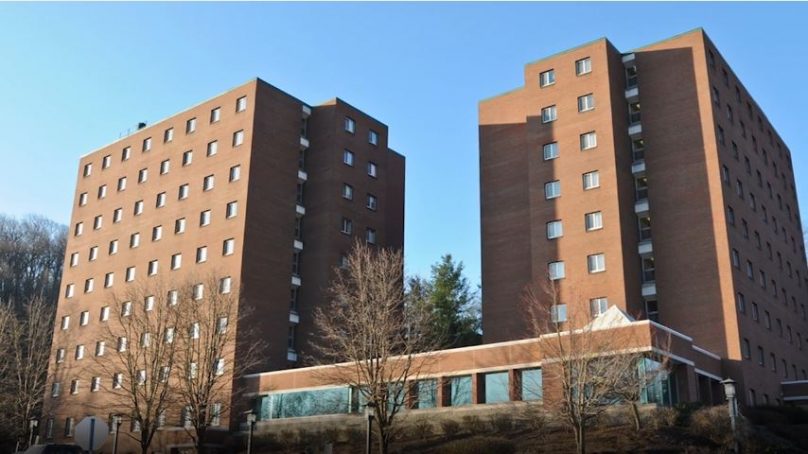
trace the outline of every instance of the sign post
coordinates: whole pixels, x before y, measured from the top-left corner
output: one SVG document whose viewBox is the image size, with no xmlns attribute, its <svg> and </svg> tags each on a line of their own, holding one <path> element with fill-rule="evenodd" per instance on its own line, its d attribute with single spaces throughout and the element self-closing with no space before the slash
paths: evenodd
<svg viewBox="0 0 808 454">
<path fill-rule="evenodd" d="M 95 450 L 101 447 L 109 434 L 109 429 L 105 421 L 94 416 L 90 416 L 83 419 L 76 427 L 74 437 L 75 442 L 85 450 L 90 452 L 90 454 L 94 454 Z"/>
</svg>

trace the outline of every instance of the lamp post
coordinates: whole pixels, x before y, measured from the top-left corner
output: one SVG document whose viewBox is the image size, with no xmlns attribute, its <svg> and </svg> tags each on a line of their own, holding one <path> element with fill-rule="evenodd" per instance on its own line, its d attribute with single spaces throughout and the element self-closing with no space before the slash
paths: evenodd
<svg viewBox="0 0 808 454">
<path fill-rule="evenodd" d="M 372 402 L 368 402 L 365 407 L 365 412 L 367 419 L 366 447 L 366 454 L 371 454 L 372 440 L 372 424 L 375 414 L 375 410 L 376 404 Z"/>
<path fill-rule="evenodd" d="M 251 454 L 251 442 L 253 434 L 255 424 L 256 424 L 257 417 L 254 412 L 250 411 L 247 415 L 248 431 L 247 450 L 247 454 Z"/>
<path fill-rule="evenodd" d="M 738 415 L 738 408 L 735 384 L 737 383 L 730 378 L 728 378 L 720 382 L 724 387 L 725 396 L 728 403 L 728 409 L 730 418 L 732 434 L 733 434 L 733 452 L 738 452 L 738 443 L 736 423 L 736 419 Z"/>
<path fill-rule="evenodd" d="M 28 446 L 29 448 L 33 445 L 32 444 L 34 429 L 38 427 L 38 421 L 37 419 L 33 417 L 29 419 L 29 435 Z"/>
<path fill-rule="evenodd" d="M 120 427 L 122 424 L 122 417 L 118 414 L 114 414 L 112 417 L 112 426 L 114 429 L 115 434 L 113 442 L 112 454 L 117 454 L 118 444 L 118 436 L 120 431 Z"/>
</svg>

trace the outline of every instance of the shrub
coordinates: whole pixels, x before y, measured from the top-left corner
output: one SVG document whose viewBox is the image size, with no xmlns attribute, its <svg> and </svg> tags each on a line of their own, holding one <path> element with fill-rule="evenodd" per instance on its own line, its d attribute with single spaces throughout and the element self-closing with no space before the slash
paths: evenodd
<svg viewBox="0 0 808 454">
<path fill-rule="evenodd" d="M 479 434 L 483 434 L 485 431 L 485 425 L 478 415 L 468 415 L 463 417 L 463 423 L 467 431 L 473 435 Z"/>
<path fill-rule="evenodd" d="M 516 451 L 516 447 L 512 441 L 503 438 L 495 437 L 474 436 L 474 437 L 451 441 L 438 448 L 436 452 L 440 454 L 464 454 L 483 453 L 512 454 Z"/>
<path fill-rule="evenodd" d="M 648 417 L 648 424 L 650 428 L 657 430 L 672 427 L 676 425 L 679 418 L 679 411 L 671 407 L 658 407 L 653 410 Z"/>
<path fill-rule="evenodd" d="M 511 432 L 514 428 L 514 423 L 513 418 L 510 414 L 504 413 L 499 414 L 491 415 L 490 422 L 491 428 L 494 433 L 501 434 L 505 434 Z"/>
<path fill-rule="evenodd" d="M 689 429 L 692 434 L 706 438 L 721 446 L 730 446 L 733 441 L 733 435 L 727 407 L 723 406 L 715 406 L 702 408 L 693 412 L 690 418 L 690 425 Z"/>
<path fill-rule="evenodd" d="M 450 419 L 445 419 L 441 421 L 441 427 L 444 434 L 448 437 L 452 437 L 456 435 L 460 432 L 460 425 L 457 421 Z"/>
<path fill-rule="evenodd" d="M 744 414 L 752 424 L 760 425 L 781 424 L 808 424 L 808 411 L 802 408 L 790 406 L 759 406 L 746 409 Z"/>
<path fill-rule="evenodd" d="M 411 427 L 412 431 L 411 438 L 416 439 L 425 439 L 433 435 L 433 426 L 430 421 L 426 418 L 417 418 Z"/>
</svg>

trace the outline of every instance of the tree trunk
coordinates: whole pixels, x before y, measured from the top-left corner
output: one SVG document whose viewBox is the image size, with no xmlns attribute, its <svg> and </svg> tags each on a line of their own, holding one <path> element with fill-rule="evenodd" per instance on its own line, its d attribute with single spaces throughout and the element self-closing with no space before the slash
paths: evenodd
<svg viewBox="0 0 808 454">
<path fill-rule="evenodd" d="M 387 429 L 382 427 L 381 425 L 377 423 L 379 447 L 379 454 L 387 454 L 389 450 L 389 435 Z M 377 417 L 377 421 L 379 420 Z"/>
<path fill-rule="evenodd" d="M 630 407 L 631 405 L 631 410 L 634 424 L 635 428 L 637 431 L 641 430 L 642 426 L 639 411 L 638 406 L 636 402 L 631 402 Z"/>
<path fill-rule="evenodd" d="M 585 439 L 585 428 L 583 424 L 575 427 L 575 431 L 577 454 L 586 454 Z"/>
<path fill-rule="evenodd" d="M 206 440 L 206 426 L 201 426 L 196 429 L 197 437 L 197 443 L 196 450 L 198 454 L 204 453 L 204 444 Z"/>
</svg>

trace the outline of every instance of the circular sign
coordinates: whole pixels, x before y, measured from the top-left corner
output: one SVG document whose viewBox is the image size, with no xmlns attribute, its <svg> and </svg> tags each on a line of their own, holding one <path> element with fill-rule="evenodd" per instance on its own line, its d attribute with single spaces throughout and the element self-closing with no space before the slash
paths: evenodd
<svg viewBox="0 0 808 454">
<path fill-rule="evenodd" d="M 74 437 L 75 442 L 85 450 L 92 452 L 100 447 L 106 439 L 109 433 L 109 429 L 105 421 L 94 416 L 84 418 L 75 428 Z"/>
</svg>

